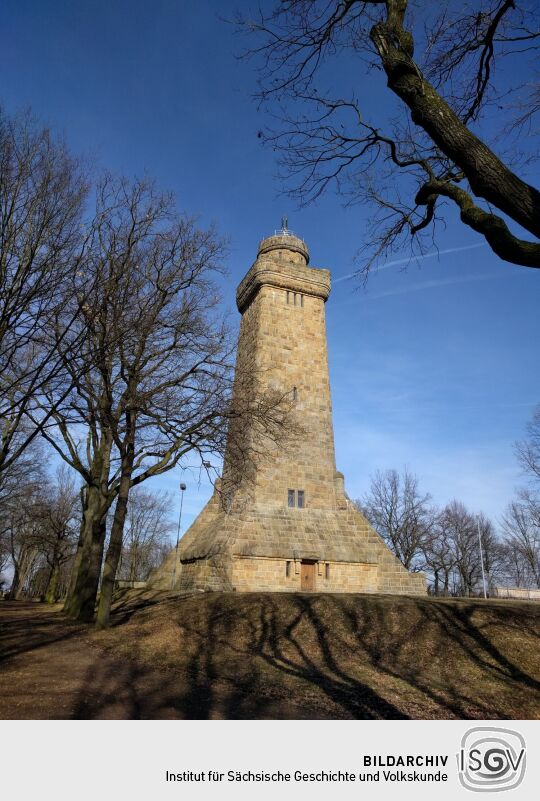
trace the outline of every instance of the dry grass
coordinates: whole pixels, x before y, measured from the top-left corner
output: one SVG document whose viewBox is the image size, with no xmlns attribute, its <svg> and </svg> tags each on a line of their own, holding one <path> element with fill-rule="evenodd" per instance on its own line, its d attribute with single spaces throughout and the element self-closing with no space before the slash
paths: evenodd
<svg viewBox="0 0 540 801">
<path fill-rule="evenodd" d="M 41 697 L 39 717 L 254 718 L 540 718 L 540 661 L 538 645 L 540 630 L 540 605 L 528 602 L 424 599 L 394 596 L 278 594 L 210 594 L 182 597 L 141 593 L 128 593 L 117 603 L 113 629 L 100 633 L 67 624 L 59 613 L 49 613 L 51 630 L 41 646 L 36 645 L 36 631 L 25 635 L 32 648 L 8 657 L 5 668 L 19 674 L 19 716 L 30 716 L 20 692 L 38 675 Z M 49 686 L 43 681 L 48 659 L 52 670 L 69 665 L 73 683 L 71 700 L 59 715 L 46 698 L 56 698 L 52 673 Z M 43 633 L 45 613 L 39 609 L 26 617 Z M 11 717 L 9 704 L 0 704 L 0 717 Z M 0 696 L 6 689 L 6 673 L 0 681 Z"/>
</svg>

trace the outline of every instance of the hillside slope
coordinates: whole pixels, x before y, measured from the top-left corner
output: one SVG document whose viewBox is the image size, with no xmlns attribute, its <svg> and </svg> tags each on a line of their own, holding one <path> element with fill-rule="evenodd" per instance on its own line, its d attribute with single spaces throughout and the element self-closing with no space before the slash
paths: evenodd
<svg viewBox="0 0 540 801">
<path fill-rule="evenodd" d="M 184 597 L 146 593 L 126 595 L 116 607 L 114 629 L 99 633 L 77 627 L 63 638 L 56 629 L 53 639 L 7 655 L 0 691 L 9 692 L 10 672 L 24 709 L 23 682 L 32 683 L 32 658 L 39 660 L 40 680 L 43 684 L 47 663 L 62 646 L 72 648 L 62 667 L 74 662 L 74 650 L 79 642 L 81 655 L 93 654 L 93 663 L 78 673 L 81 680 L 70 703 L 64 691 L 61 715 L 46 705 L 47 687 L 41 687 L 42 717 L 254 718 L 540 718 L 540 605 L 526 602 L 433 599 L 394 596 L 218 593 Z M 57 612 L 54 624 L 68 626 Z M 0 704 L 0 715 L 7 715 Z"/>
<path fill-rule="evenodd" d="M 473 718 L 540 718 L 540 605 L 530 603 L 447 600 L 372 595 L 240 594 L 212 594 L 164 602 L 139 610 L 123 625 L 120 643 L 115 632 L 110 633 L 110 645 L 143 664 L 167 669 L 172 681 L 181 672 L 189 682 L 188 707 L 199 698 L 199 716 L 248 717 Z"/>
</svg>

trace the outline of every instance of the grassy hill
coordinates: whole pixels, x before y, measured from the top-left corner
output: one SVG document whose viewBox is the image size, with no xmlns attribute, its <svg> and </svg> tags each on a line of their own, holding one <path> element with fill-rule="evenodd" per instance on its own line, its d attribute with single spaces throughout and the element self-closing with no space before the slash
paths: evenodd
<svg viewBox="0 0 540 801">
<path fill-rule="evenodd" d="M 60 613 L 38 608 L 26 613 L 26 622 L 9 635 L 9 621 L 4 630 L 8 648 L 0 685 L 0 697 L 18 682 L 19 716 L 26 717 L 24 686 L 42 694 L 40 717 L 254 718 L 540 718 L 540 604 L 514 601 L 440 600 L 397 596 L 215 593 L 184 597 L 141 592 L 126 594 L 116 606 L 113 629 L 101 633 L 65 622 Z M 60 659 L 64 675 L 69 663 L 74 685 L 63 687 L 61 715 L 55 707 L 53 683 Z M 30 635 L 32 614 L 41 633 Z M 0 716 L 14 717 L 0 701 Z M 47 664 L 51 665 L 51 687 L 47 688 Z"/>
</svg>

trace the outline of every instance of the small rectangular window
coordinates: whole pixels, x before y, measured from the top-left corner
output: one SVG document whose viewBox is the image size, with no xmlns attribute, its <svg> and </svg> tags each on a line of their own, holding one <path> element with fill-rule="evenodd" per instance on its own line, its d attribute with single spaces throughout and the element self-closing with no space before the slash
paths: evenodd
<svg viewBox="0 0 540 801">
<path fill-rule="evenodd" d="M 294 293 L 294 304 L 296 307 L 297 303 L 297 293 Z"/>
<path fill-rule="evenodd" d="M 327 581 L 330 577 L 330 565 L 331 564 L 327 563 L 325 565 L 325 579 L 327 579 Z"/>
<path fill-rule="evenodd" d="M 289 578 L 291 574 L 291 561 L 286 561 L 286 577 Z"/>
<path fill-rule="evenodd" d="M 302 308 L 304 305 L 304 296 L 302 295 L 300 295 L 300 304 Z"/>
<path fill-rule="evenodd" d="M 297 494 L 298 502 L 297 501 L 298 508 L 304 508 L 305 504 L 304 490 L 298 490 Z"/>
<path fill-rule="evenodd" d="M 288 305 L 290 302 L 290 294 L 291 294 L 288 290 L 286 293 L 286 301 Z"/>
<path fill-rule="evenodd" d="M 297 388 L 298 387 L 293 387 L 293 391 L 292 395 L 293 397 L 293 401 L 296 401 L 298 397 Z"/>
<path fill-rule="evenodd" d="M 289 489 L 288 492 L 288 507 L 293 508 L 295 505 L 295 490 L 293 489 Z"/>
</svg>

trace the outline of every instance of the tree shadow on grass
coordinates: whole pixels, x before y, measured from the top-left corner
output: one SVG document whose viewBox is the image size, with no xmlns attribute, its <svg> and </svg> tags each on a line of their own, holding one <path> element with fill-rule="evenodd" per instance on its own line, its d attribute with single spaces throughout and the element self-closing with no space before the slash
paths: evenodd
<svg viewBox="0 0 540 801">
<path fill-rule="evenodd" d="M 95 663 L 87 670 L 71 716 L 76 719 L 116 718 L 139 719 L 202 719 L 243 717 L 235 712 L 250 699 L 254 702 L 251 717 L 259 717 L 263 704 L 256 698 L 249 676 L 243 675 L 236 680 L 221 677 L 215 663 L 215 648 L 220 649 L 220 612 L 208 616 L 204 629 L 199 636 L 194 635 L 189 654 L 176 669 L 172 666 L 168 669 L 158 668 L 142 661 L 139 654 L 132 654 L 136 658 L 115 663 L 105 659 Z"/>
<path fill-rule="evenodd" d="M 92 625 L 71 620 L 63 614 L 61 604 L 51 606 L 31 601 L 5 601 L 0 604 L 0 661 L 37 650 L 41 648 L 92 632 Z M 151 594 L 146 593 L 143 597 L 133 597 L 126 593 L 115 597 L 115 613 L 113 617 L 113 626 L 120 626 L 129 621 L 133 615 L 158 604 L 168 603 L 174 606 L 178 603 L 178 594 L 167 596 L 162 593 L 158 592 Z"/>
<path fill-rule="evenodd" d="M 540 715 L 540 687 L 537 643 L 540 629 L 540 607 L 484 605 L 475 601 L 435 601 L 431 599 L 388 596 L 217 593 L 191 597 L 133 599 L 116 607 L 112 629 L 78 678 L 70 718 L 180 718 L 184 719 L 329 718 L 381 719 L 434 718 L 526 718 Z M 23 651 L 81 633 L 81 627 L 65 631 L 62 638 L 43 616 Z M 11 636 L 15 641 L 24 635 L 24 616 Z M 167 634 L 158 646 L 154 640 L 163 629 Z"/>
<path fill-rule="evenodd" d="M 406 683 L 419 698 L 424 697 L 438 712 L 437 716 L 464 718 L 503 718 L 528 717 L 523 712 L 523 705 L 529 708 L 529 715 L 536 717 L 540 712 L 540 683 L 535 676 L 523 669 L 508 652 L 508 635 L 526 636 L 533 646 L 531 656 L 538 655 L 529 662 L 537 676 L 540 672 L 537 645 L 539 635 L 540 609 L 529 607 L 530 620 L 516 609 L 497 609 L 494 618 L 490 610 L 478 603 L 463 601 L 439 602 L 429 599 L 405 598 L 396 603 L 407 604 L 409 624 L 401 635 L 386 610 L 384 603 L 374 604 L 361 599 L 354 605 L 334 596 L 333 601 L 339 608 L 339 614 L 345 617 L 367 661 L 381 675 Z M 521 707 L 520 714 L 516 714 L 516 707 Z"/>
<path fill-rule="evenodd" d="M 183 638 L 190 642 L 189 655 L 174 668 L 156 673 L 155 669 L 141 665 L 135 656 L 135 664 L 115 675 L 103 674 L 104 665 L 94 669 L 86 676 L 73 717 L 99 717 L 117 713 L 123 708 L 122 716 L 152 718 L 169 716 L 192 719 L 319 718 L 404 719 L 408 716 L 366 684 L 354 678 L 334 656 L 330 643 L 330 634 L 313 613 L 309 599 L 297 597 L 294 613 L 284 624 L 280 615 L 280 602 L 270 595 L 260 596 L 254 605 L 251 599 L 229 614 L 224 610 L 221 596 L 206 600 L 207 608 L 204 617 L 192 623 L 182 618 Z M 316 643 L 314 653 L 303 644 L 302 626 L 314 629 Z M 105 688 L 98 693 L 91 691 L 96 685 Z"/>
<path fill-rule="evenodd" d="M 186 593 L 180 594 L 175 592 L 167 593 L 160 591 L 151 592 L 145 591 L 136 595 L 128 590 L 116 592 L 113 601 L 111 623 L 111 627 L 117 627 L 126 623 L 136 614 L 143 610 L 152 608 L 153 606 L 167 604 L 174 606 L 178 604 L 179 599 L 189 597 L 194 593 Z"/>
<path fill-rule="evenodd" d="M 16 601 L 12 602 L 3 602 L 0 608 L 0 662 L 4 662 L 19 655 L 34 651 L 48 645 L 71 639 L 78 636 L 88 628 L 82 624 L 70 621 L 61 614 L 59 608 L 53 609 L 45 607 L 33 602 Z"/>
<path fill-rule="evenodd" d="M 297 613 L 285 627 L 280 626 L 279 602 L 271 597 L 265 598 L 261 608 L 259 634 L 253 632 L 254 652 L 270 666 L 276 673 L 280 672 L 294 678 L 302 685 L 310 685 L 318 690 L 322 697 L 321 713 L 324 713 L 324 705 L 327 700 L 340 709 L 345 716 L 360 719 L 407 719 L 408 715 L 380 695 L 371 687 L 352 675 L 342 654 L 336 654 L 333 645 L 333 632 L 314 611 L 313 597 L 298 595 L 296 599 Z M 299 632 L 303 626 L 311 629 L 317 646 L 310 651 L 303 641 L 305 634 Z"/>
</svg>

